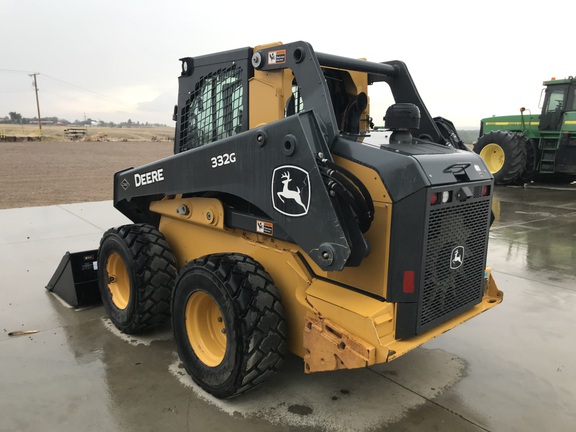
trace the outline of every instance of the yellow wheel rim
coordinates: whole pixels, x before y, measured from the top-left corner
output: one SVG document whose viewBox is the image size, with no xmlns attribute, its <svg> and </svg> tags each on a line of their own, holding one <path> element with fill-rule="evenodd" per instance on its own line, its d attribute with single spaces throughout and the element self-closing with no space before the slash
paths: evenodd
<svg viewBox="0 0 576 432">
<path fill-rule="evenodd" d="M 505 154 L 501 146 L 495 143 L 492 143 L 487 145 L 481 150 L 480 155 L 486 164 L 489 170 L 492 174 L 496 173 L 501 170 L 504 164 L 505 160 Z"/>
<path fill-rule="evenodd" d="M 108 257 L 106 264 L 106 271 L 108 278 L 108 283 L 107 285 L 112 297 L 112 301 L 117 308 L 122 310 L 127 307 L 130 297 L 130 281 L 126 267 L 123 260 L 118 253 L 112 252 Z"/>
<path fill-rule="evenodd" d="M 214 367 L 220 364 L 224 357 L 226 349 L 226 334 L 225 323 L 221 311 L 213 297 L 204 292 L 200 291 L 192 294 L 187 301 L 185 312 L 186 328 L 189 341 L 197 357 L 206 365 L 210 367 Z"/>
</svg>

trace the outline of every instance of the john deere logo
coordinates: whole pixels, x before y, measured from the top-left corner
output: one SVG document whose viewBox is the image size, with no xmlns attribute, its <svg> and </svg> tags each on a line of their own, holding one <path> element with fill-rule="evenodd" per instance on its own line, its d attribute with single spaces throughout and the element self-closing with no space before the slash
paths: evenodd
<svg viewBox="0 0 576 432">
<path fill-rule="evenodd" d="M 450 264 L 450 268 L 453 270 L 457 269 L 462 266 L 464 257 L 464 247 L 462 246 L 458 246 L 453 249 L 451 253 Z"/>
<path fill-rule="evenodd" d="M 273 206 L 275 210 L 285 215 L 295 217 L 305 216 L 308 212 L 310 203 L 311 193 L 309 175 L 304 169 L 296 166 L 285 165 L 277 168 L 273 172 L 271 189 Z"/>
</svg>

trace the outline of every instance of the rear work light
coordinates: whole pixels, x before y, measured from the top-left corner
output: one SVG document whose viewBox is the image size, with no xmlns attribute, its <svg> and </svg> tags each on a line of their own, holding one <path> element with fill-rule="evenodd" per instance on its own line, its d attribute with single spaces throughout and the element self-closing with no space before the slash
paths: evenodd
<svg viewBox="0 0 576 432">
<path fill-rule="evenodd" d="M 451 201 L 451 192 L 449 191 L 444 191 L 442 192 L 432 193 L 430 197 L 430 204 L 433 205 L 440 204 L 444 204 Z"/>
</svg>

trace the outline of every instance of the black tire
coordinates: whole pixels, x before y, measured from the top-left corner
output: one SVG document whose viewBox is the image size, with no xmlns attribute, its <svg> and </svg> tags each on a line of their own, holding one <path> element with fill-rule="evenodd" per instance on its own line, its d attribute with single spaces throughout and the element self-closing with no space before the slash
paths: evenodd
<svg viewBox="0 0 576 432">
<path fill-rule="evenodd" d="M 118 329 L 125 333 L 132 334 L 141 332 L 168 322 L 170 317 L 170 302 L 177 273 L 175 259 L 165 238 L 156 228 L 145 224 L 136 224 L 113 228 L 104 233 L 100 245 L 98 256 L 98 276 L 100 292 L 105 309 L 109 317 Z"/>
<path fill-rule="evenodd" d="M 518 184 L 523 184 L 528 183 L 532 181 L 536 175 L 538 171 L 538 148 L 536 143 L 532 140 L 528 138 L 522 133 L 517 133 L 518 141 L 524 146 L 526 150 L 526 162 L 525 167 L 523 172 L 517 180 Z"/>
<path fill-rule="evenodd" d="M 474 147 L 474 151 L 481 156 L 495 180 L 495 184 L 502 185 L 510 184 L 518 181 L 523 173 L 526 166 L 526 148 L 523 142 L 519 138 L 519 134 L 508 131 L 493 131 L 480 137 Z"/>
<path fill-rule="evenodd" d="M 218 398 L 229 398 L 244 393 L 257 387 L 277 372 L 287 352 L 287 330 L 280 295 L 271 278 L 261 265 L 249 257 L 241 254 L 215 254 L 196 259 L 184 267 L 176 283 L 172 303 L 172 322 L 175 340 L 180 358 L 194 381 L 206 391 Z"/>
</svg>

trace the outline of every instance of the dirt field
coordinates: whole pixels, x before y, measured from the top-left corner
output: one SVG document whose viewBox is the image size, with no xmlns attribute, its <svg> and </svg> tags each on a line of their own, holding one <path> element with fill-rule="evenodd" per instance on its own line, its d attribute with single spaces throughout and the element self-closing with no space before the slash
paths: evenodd
<svg viewBox="0 0 576 432">
<path fill-rule="evenodd" d="M 153 142 L 0 142 L 0 209 L 95 201 L 113 200 L 113 174 L 123 169 L 143 165 L 170 155 L 174 152 L 172 141 Z"/>
<path fill-rule="evenodd" d="M 169 141 L 173 139 L 174 135 L 174 127 L 123 127 L 103 127 L 92 126 L 84 128 L 79 127 L 86 130 L 86 134 L 82 141 L 121 141 L 125 142 L 156 141 Z M 5 136 L 38 138 L 40 134 L 37 125 L 30 124 L 24 125 L 4 124 L 0 124 L 0 138 Z M 42 128 L 42 137 L 43 141 L 69 141 L 66 135 L 66 129 L 75 127 L 73 126 L 66 126 L 44 125 Z"/>
</svg>

